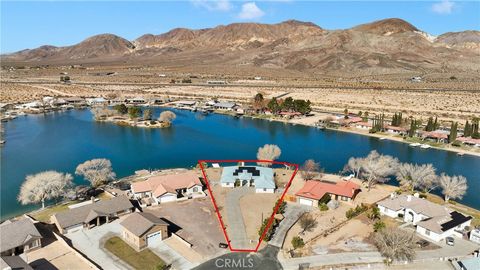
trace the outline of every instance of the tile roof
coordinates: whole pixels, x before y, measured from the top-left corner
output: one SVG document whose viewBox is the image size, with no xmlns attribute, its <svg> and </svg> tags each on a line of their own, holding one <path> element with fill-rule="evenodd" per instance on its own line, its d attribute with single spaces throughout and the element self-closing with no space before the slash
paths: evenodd
<svg viewBox="0 0 480 270">
<path fill-rule="evenodd" d="M 168 223 L 150 213 L 142 212 L 143 213 L 136 212 L 129 215 L 125 220 L 120 223 L 124 228 L 131 232 L 135 235 L 139 237 L 141 236 L 151 228 L 156 225 L 163 225 L 168 226 Z"/>
<path fill-rule="evenodd" d="M 135 193 L 146 192 L 152 192 L 155 197 L 158 197 L 166 193 L 170 193 L 177 194 L 177 189 L 190 188 L 196 185 L 202 185 L 197 174 L 192 171 L 182 173 L 156 176 L 152 177 L 145 181 L 140 182 L 136 182 L 131 185 L 132 189 Z"/>
<path fill-rule="evenodd" d="M 109 199 L 105 200 L 101 200 L 97 202 L 57 213 L 54 215 L 58 223 L 62 228 L 66 228 L 75 225 L 80 224 L 87 223 L 99 216 L 106 216 L 111 215 L 118 212 L 123 211 L 130 209 L 134 207 L 130 201 L 126 196 L 119 196 Z"/>
<path fill-rule="evenodd" d="M 0 224 L 0 252 L 3 252 L 19 246 L 23 245 L 31 239 L 36 238 L 42 238 L 41 234 L 37 229 L 31 219 L 23 218 L 17 221 L 8 221 Z"/>
<path fill-rule="evenodd" d="M 295 195 L 297 196 L 304 197 L 317 200 L 321 199 L 326 193 L 331 194 L 343 196 L 351 198 L 354 196 L 356 191 L 360 189 L 360 186 L 355 183 L 351 181 L 339 181 L 335 183 L 319 181 L 320 180 L 308 180 L 305 184 Z"/>
</svg>

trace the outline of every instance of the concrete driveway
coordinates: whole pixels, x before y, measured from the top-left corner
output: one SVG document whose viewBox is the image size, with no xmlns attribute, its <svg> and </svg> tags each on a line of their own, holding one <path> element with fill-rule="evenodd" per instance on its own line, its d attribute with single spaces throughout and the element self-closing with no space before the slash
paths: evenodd
<svg viewBox="0 0 480 270">
<path fill-rule="evenodd" d="M 84 229 L 64 235 L 70 239 L 71 239 L 73 246 L 104 269 L 133 269 L 128 265 L 115 256 L 107 252 L 103 247 L 105 241 L 112 237 L 121 235 L 121 227 L 118 223 L 122 222 L 118 219 L 113 222 L 89 229 Z"/>
<path fill-rule="evenodd" d="M 173 268 L 174 269 L 183 270 L 187 270 L 191 269 L 196 266 L 190 262 L 183 257 L 178 253 L 172 249 L 165 243 L 162 241 L 156 241 L 156 242 L 153 246 L 149 246 L 150 250 L 156 254 L 164 260 L 167 264 L 171 264 Z"/>
<path fill-rule="evenodd" d="M 244 196 L 255 192 L 253 187 L 242 186 L 244 187 L 237 187 L 228 192 L 226 196 L 225 209 L 227 216 L 227 222 L 226 226 L 229 239 L 231 240 L 231 244 L 232 248 L 237 249 L 251 249 L 253 248 L 248 239 L 241 209 L 240 204 L 240 198 Z"/>
<path fill-rule="evenodd" d="M 304 205 L 300 205 L 295 203 L 288 203 L 284 215 L 284 219 L 280 223 L 275 232 L 272 238 L 269 242 L 269 245 L 275 246 L 281 248 L 282 248 L 288 231 L 298 220 L 302 214 L 310 210 L 310 207 Z"/>
</svg>

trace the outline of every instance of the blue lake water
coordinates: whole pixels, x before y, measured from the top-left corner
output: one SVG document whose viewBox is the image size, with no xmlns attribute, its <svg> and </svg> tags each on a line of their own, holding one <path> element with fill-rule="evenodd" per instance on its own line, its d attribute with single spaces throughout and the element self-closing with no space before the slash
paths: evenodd
<svg viewBox="0 0 480 270">
<path fill-rule="evenodd" d="M 431 149 L 412 148 L 407 144 L 336 131 L 322 131 L 314 128 L 256 119 L 233 117 L 213 114 L 206 116 L 186 111 L 175 111 L 177 118 L 170 129 L 147 129 L 118 126 L 110 123 L 98 123 L 93 121 L 89 110 L 73 110 L 71 111 L 21 117 L 4 124 L 6 144 L 1 147 L 1 157 L 0 214 L 2 219 L 30 210 L 39 208 L 39 205 L 21 206 L 16 200 L 20 185 L 27 175 L 46 170 L 56 170 L 73 174 L 78 164 L 93 158 L 107 158 L 111 160 L 117 176 L 122 177 L 133 174 L 135 170 L 195 166 L 198 159 L 255 159 L 257 148 L 266 144 L 277 144 L 282 150 L 281 161 L 300 163 L 307 159 L 312 158 L 320 162 L 327 172 L 339 172 L 350 157 L 364 156 L 374 149 L 381 153 L 396 156 L 401 162 L 431 163 L 436 167 L 438 173 L 459 174 L 467 176 L 469 188 L 461 203 L 480 209 L 480 158 L 468 155 L 458 156 L 454 153 Z M 79 184 L 87 184 L 77 176 L 74 181 Z M 156 117 L 162 109 L 155 109 Z"/>
</svg>

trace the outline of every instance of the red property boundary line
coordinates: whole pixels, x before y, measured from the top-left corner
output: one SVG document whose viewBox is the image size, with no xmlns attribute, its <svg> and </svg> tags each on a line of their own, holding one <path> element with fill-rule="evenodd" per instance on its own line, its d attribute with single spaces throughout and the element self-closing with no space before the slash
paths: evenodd
<svg viewBox="0 0 480 270">
<path fill-rule="evenodd" d="M 274 219 L 274 217 L 284 199 L 286 193 L 290 187 L 293 180 L 298 170 L 298 164 L 295 164 L 286 162 L 266 160 L 199 160 L 198 163 L 200 167 L 208 189 L 211 196 L 210 196 L 222 230 L 229 247 L 230 251 L 235 252 L 257 252 L 260 245 L 261 244 L 266 233 L 272 224 Z M 222 220 L 219 210 L 214 197 L 202 163 L 237 163 L 240 162 L 245 162 L 252 163 L 263 162 L 275 164 L 291 166 L 295 168 L 292 175 L 285 188 L 285 189 L 277 203 L 273 212 L 260 238 L 258 243 L 254 249 L 238 249 L 232 248 L 230 240 L 226 231 L 226 227 Z"/>
</svg>

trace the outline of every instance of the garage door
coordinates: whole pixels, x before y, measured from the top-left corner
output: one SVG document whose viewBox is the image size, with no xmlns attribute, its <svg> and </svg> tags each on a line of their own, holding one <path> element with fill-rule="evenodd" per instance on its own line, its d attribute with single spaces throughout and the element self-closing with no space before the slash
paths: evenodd
<svg viewBox="0 0 480 270">
<path fill-rule="evenodd" d="M 147 244 L 148 246 L 152 246 L 153 245 L 159 241 L 161 241 L 161 231 L 157 232 L 151 234 L 147 236 Z"/>
<path fill-rule="evenodd" d="M 313 202 L 311 200 L 300 198 L 299 201 L 300 204 L 305 205 L 312 206 L 313 204 Z"/>
</svg>

